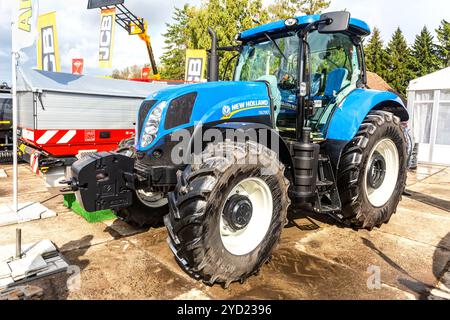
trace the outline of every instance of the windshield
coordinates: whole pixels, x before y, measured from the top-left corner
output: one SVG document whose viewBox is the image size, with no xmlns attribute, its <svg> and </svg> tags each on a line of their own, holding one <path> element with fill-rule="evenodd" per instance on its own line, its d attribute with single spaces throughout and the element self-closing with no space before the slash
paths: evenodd
<svg viewBox="0 0 450 320">
<path fill-rule="evenodd" d="M 298 37 L 294 35 L 286 37 L 280 38 L 261 42 L 254 44 L 249 43 L 245 45 L 240 55 L 238 63 L 236 67 L 235 78 L 236 81 L 249 81 L 266 80 L 269 78 L 275 79 L 281 89 L 295 89 L 297 84 Z"/>
</svg>

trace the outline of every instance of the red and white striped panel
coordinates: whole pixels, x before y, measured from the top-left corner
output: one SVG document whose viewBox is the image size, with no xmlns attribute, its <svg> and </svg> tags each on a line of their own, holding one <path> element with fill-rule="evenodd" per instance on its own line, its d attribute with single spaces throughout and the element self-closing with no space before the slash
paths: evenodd
<svg viewBox="0 0 450 320">
<path fill-rule="evenodd" d="M 38 133 L 43 133 L 39 136 L 35 137 L 36 138 L 35 143 L 40 145 L 51 144 L 65 144 L 70 143 L 77 133 L 77 130 L 45 130 Z"/>
<path fill-rule="evenodd" d="M 30 156 L 30 166 L 34 174 L 39 174 L 39 153 L 35 152 L 33 152 Z"/>
</svg>

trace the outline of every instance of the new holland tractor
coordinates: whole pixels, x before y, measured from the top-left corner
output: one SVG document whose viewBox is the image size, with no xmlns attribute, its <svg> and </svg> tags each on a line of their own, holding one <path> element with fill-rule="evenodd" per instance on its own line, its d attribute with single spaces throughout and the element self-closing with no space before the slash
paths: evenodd
<svg viewBox="0 0 450 320">
<path fill-rule="evenodd" d="M 69 183 L 88 212 L 112 208 L 120 218 L 135 224 L 155 224 L 163 220 L 168 230 L 168 242 L 179 264 L 192 276 L 209 284 L 220 283 L 226 287 L 232 282 L 244 280 L 257 272 L 270 257 L 287 222 L 288 207 L 292 204 L 311 205 L 317 214 L 329 215 L 349 227 L 371 229 L 387 222 L 396 210 L 405 186 L 406 177 L 407 145 L 403 128 L 409 117 L 401 99 L 393 93 L 367 89 L 362 40 L 371 33 L 368 25 L 344 12 L 334 12 L 321 15 L 302 16 L 258 26 L 237 35 L 238 46 L 218 47 L 214 31 L 209 29 L 212 41 L 208 63 L 208 82 L 182 85 L 162 90 L 150 95 L 142 104 L 138 113 L 136 136 L 133 146 L 123 148 L 118 152 L 98 153 L 74 162 Z M 232 81 L 218 81 L 218 54 L 220 50 L 238 50 L 238 56 Z"/>
</svg>

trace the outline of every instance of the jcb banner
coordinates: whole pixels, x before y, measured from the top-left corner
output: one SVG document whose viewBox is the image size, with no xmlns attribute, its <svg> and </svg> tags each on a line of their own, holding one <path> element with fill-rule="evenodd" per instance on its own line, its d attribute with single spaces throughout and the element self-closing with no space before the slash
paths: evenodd
<svg viewBox="0 0 450 320">
<path fill-rule="evenodd" d="M 37 48 L 37 66 L 39 70 L 42 70 L 56 72 L 61 72 L 60 61 L 57 37 L 56 22 L 56 16 L 55 12 L 51 12 L 46 14 L 40 15 L 38 21 L 38 26 L 39 34 Z"/>
<path fill-rule="evenodd" d="M 38 4 L 38 0 L 15 0 L 13 7 L 12 17 L 13 21 L 13 38 L 12 42 L 13 47 L 11 51 L 16 52 L 26 47 L 32 46 L 36 40 L 37 34 Z"/>
<path fill-rule="evenodd" d="M 115 8 L 101 10 L 101 23 L 100 30 L 99 53 L 99 68 L 112 68 L 112 55 L 114 39 L 115 21 Z"/>
<path fill-rule="evenodd" d="M 186 52 L 185 80 L 189 82 L 200 82 L 205 80 L 204 76 L 205 74 L 207 55 L 205 50 L 187 49 Z"/>
</svg>

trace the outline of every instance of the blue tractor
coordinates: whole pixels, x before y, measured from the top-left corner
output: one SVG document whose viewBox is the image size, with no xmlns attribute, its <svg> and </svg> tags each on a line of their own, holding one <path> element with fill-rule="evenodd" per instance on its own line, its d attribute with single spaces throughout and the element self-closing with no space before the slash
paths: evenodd
<svg viewBox="0 0 450 320">
<path fill-rule="evenodd" d="M 209 284 L 220 283 L 227 287 L 232 281 L 242 281 L 258 271 L 271 255 L 287 222 L 288 206 L 293 205 L 309 205 L 319 214 L 326 214 L 350 227 L 371 229 L 387 222 L 396 210 L 405 186 L 407 167 L 407 144 L 403 128 L 409 117 L 401 99 L 393 93 L 367 89 L 362 40 L 371 33 L 368 25 L 344 12 L 333 12 L 321 15 L 302 16 L 258 26 L 237 35 L 238 46 L 217 48 L 215 33 L 210 29 L 212 47 L 209 52 L 208 82 L 171 87 L 152 94 L 142 104 L 138 113 L 136 136 L 133 146 L 111 153 L 97 153 L 73 163 L 70 185 L 88 212 L 112 208 L 120 218 L 136 224 L 156 224 L 164 220 L 169 235 L 168 242 L 179 264 L 194 277 Z M 238 56 L 232 81 L 218 81 L 218 50 L 237 50 Z"/>
</svg>

